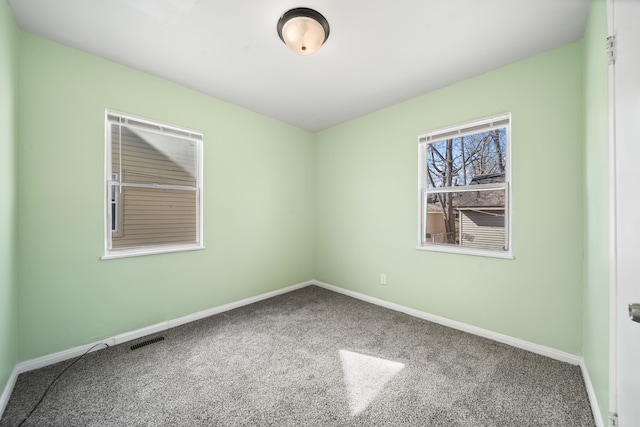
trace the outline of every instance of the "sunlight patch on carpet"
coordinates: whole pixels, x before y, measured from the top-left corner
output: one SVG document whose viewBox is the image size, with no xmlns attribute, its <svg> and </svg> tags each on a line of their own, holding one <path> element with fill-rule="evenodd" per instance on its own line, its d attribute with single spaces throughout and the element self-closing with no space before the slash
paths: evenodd
<svg viewBox="0 0 640 427">
<path fill-rule="evenodd" d="M 354 416 L 366 409 L 389 380 L 403 369 L 405 365 L 401 363 L 344 350 L 339 350 L 345 384 L 348 393 L 351 415 Z"/>
</svg>

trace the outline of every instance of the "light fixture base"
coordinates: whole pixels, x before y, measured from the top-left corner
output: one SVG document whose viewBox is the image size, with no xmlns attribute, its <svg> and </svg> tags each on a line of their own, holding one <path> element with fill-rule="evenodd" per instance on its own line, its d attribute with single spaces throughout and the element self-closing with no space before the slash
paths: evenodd
<svg viewBox="0 0 640 427">
<path fill-rule="evenodd" d="M 315 10 L 307 8 L 295 8 L 284 13 L 279 20 L 277 26 L 277 31 L 280 38 L 291 50 L 301 55 L 308 55 L 317 51 L 328 39 L 330 30 L 328 22 L 324 16 Z"/>
</svg>

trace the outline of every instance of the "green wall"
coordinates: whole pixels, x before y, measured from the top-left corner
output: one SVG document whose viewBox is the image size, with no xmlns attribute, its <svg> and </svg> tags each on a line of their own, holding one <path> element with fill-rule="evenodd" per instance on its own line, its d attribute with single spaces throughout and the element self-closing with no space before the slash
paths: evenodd
<svg viewBox="0 0 640 427">
<path fill-rule="evenodd" d="M 18 266 L 19 284 L 18 300 L 19 360 L 29 359 L 308 280 L 314 277 L 313 233 L 314 213 L 313 178 L 313 134 L 190 90 L 23 32 L 20 38 L 18 131 L 20 138 L 18 149 Z M 104 107 L 204 131 L 204 250 L 101 261 L 103 241 Z"/>
<path fill-rule="evenodd" d="M 16 260 L 15 249 L 16 201 L 15 192 L 16 179 L 15 164 L 15 150 L 17 139 L 14 113 L 16 100 L 17 74 L 18 30 L 6 1 L 0 1 L 0 193 L 2 197 L 0 204 L 0 394 L 1 394 L 16 362 L 17 354 L 17 283 L 15 269 Z"/>
<path fill-rule="evenodd" d="M 583 42 L 576 42 L 351 121 L 317 134 L 316 159 L 316 278 L 331 284 L 522 339 L 577 354 L 582 352 L 583 220 Z M 421 251 L 417 250 L 417 137 L 420 132 L 507 111 L 512 112 L 512 184 L 513 260 Z M 379 284 L 379 273 L 387 274 L 387 287 Z"/>
<path fill-rule="evenodd" d="M 602 0 L 593 0 L 584 39 L 585 53 L 585 146 L 585 209 L 585 271 L 583 334 L 583 354 L 596 395 L 604 423 L 607 424 L 608 404 L 609 367 L 608 352 L 608 324 L 609 320 L 608 299 L 608 205 L 608 105 L 607 82 L 607 61 L 603 45 L 607 35 L 606 1 Z"/>
</svg>

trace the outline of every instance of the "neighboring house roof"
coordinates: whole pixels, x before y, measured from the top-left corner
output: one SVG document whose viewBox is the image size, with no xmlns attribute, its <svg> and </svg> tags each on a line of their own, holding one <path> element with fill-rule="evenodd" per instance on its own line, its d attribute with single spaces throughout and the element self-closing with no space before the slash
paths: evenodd
<svg viewBox="0 0 640 427">
<path fill-rule="evenodd" d="M 468 191 L 460 193 L 456 199 L 455 204 L 458 209 L 504 209 L 505 203 L 505 192 L 501 190 L 489 191 Z M 470 185 L 486 184 L 490 183 L 505 182 L 505 173 L 496 173 L 473 177 Z"/>
<path fill-rule="evenodd" d="M 471 209 L 504 209 L 505 205 L 505 201 L 504 192 L 500 190 L 494 191 L 473 191 L 461 193 L 460 194 L 456 201 L 455 206 L 458 210 Z"/>
<path fill-rule="evenodd" d="M 501 190 L 489 190 L 485 191 L 468 191 L 456 193 L 454 200 L 454 209 L 463 210 L 473 209 L 474 210 L 504 210 L 505 204 L 505 192 Z M 505 173 L 494 173 L 485 175 L 477 176 L 472 179 L 470 185 L 475 185 L 502 182 L 505 182 Z M 439 203 L 427 203 L 427 213 L 443 212 Z"/>
<path fill-rule="evenodd" d="M 501 183 L 505 182 L 505 172 L 501 173 L 497 173 L 481 175 L 473 177 L 471 181 L 470 185 L 479 184 L 497 183 Z"/>
</svg>

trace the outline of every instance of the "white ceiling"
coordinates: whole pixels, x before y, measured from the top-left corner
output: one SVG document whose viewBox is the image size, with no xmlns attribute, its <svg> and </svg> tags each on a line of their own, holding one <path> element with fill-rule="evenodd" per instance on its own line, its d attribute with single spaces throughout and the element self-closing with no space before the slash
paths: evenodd
<svg viewBox="0 0 640 427">
<path fill-rule="evenodd" d="M 590 0 L 236 0 L 9 0 L 10 7 L 21 29 L 154 75 L 310 131 L 318 131 L 357 117 L 581 38 L 583 34 Z M 284 12 L 295 7 L 311 7 L 322 13 L 330 23 L 330 37 L 318 53 L 299 57 L 283 44 L 276 32 L 277 21 Z"/>
</svg>

